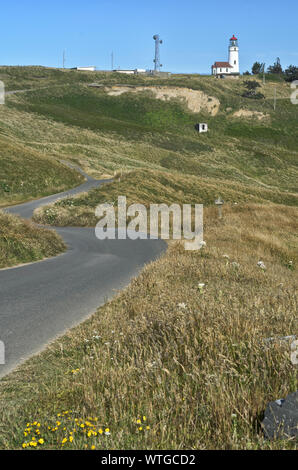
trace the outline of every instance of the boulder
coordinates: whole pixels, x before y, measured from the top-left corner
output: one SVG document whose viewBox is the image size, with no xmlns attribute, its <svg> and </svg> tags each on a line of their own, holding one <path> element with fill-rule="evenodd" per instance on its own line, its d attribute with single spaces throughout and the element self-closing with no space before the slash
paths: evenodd
<svg viewBox="0 0 298 470">
<path fill-rule="evenodd" d="M 264 419 L 262 423 L 262 428 L 267 439 L 287 439 L 295 437 L 298 438 L 298 390 L 285 398 L 277 400 L 268 404 L 266 409 Z"/>
</svg>

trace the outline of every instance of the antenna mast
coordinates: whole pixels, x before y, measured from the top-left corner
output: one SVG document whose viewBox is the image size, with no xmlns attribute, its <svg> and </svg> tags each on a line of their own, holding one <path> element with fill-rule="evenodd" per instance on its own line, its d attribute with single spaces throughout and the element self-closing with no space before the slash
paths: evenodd
<svg viewBox="0 0 298 470">
<path fill-rule="evenodd" d="M 64 50 L 63 53 L 63 70 L 65 68 L 66 58 L 66 50 Z"/>
<path fill-rule="evenodd" d="M 154 35 L 153 38 L 155 42 L 155 57 L 154 62 L 155 66 L 154 68 L 155 72 L 159 72 L 162 65 L 160 62 L 160 44 L 164 43 L 163 42 L 160 38 L 158 34 L 156 35 Z"/>
</svg>

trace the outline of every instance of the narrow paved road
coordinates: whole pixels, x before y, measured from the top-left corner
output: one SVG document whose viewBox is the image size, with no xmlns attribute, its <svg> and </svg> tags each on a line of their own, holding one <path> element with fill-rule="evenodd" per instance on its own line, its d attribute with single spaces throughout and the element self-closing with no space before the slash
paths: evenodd
<svg viewBox="0 0 298 470">
<path fill-rule="evenodd" d="M 56 228 L 57 232 L 62 236 L 68 247 L 68 251 L 60 256 L 37 263 L 0 271 L 0 339 L 5 345 L 6 365 L 0 365 L 0 378 L 5 375 L 21 362 L 42 349 L 51 341 L 68 329 L 84 320 L 118 291 L 129 284 L 132 277 L 136 276 L 145 264 L 159 257 L 166 250 L 166 244 L 161 240 L 110 240 L 100 241 L 95 237 L 94 228 Z M 64 193 L 8 208 L 7 211 L 27 218 L 31 217 L 34 209 L 64 196 L 78 193 L 100 185 L 103 182 L 87 177 L 87 181 L 80 186 Z"/>
</svg>

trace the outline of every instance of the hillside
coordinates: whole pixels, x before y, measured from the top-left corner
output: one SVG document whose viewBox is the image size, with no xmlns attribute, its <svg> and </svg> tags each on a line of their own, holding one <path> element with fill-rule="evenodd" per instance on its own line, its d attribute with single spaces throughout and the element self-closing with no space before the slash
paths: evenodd
<svg viewBox="0 0 298 470">
<path fill-rule="evenodd" d="M 55 232 L 36 227 L 35 225 L 27 221 L 24 221 L 19 218 L 0 211 L 0 269 L 25 263 L 34 262 L 49 257 L 55 256 L 63 252 L 66 248 L 61 238 Z"/>
<path fill-rule="evenodd" d="M 169 250 L 157 261 L 145 267 L 140 276 L 86 321 L 63 336 L 0 382 L 0 394 L 4 411 L 0 421 L 0 448 L 31 448 L 36 431 L 34 423 L 40 423 L 39 431 L 47 449 L 103 449 L 297 449 L 297 440 L 267 441 L 260 426 L 267 403 L 297 390 L 297 372 L 290 359 L 290 343 L 278 338 L 297 334 L 297 255 L 298 107 L 290 102 L 290 85 L 269 75 L 264 86 L 258 77 L 265 98 L 260 100 L 243 98 L 245 76 L 233 81 L 193 75 L 174 75 L 166 79 L 105 73 L 85 73 L 40 68 L 3 68 L 0 72 L 11 89 L 30 88 L 29 92 L 7 96 L 6 107 L 0 107 L 0 138 L 6 143 L 0 155 L 7 183 L 13 188 L 12 195 L 0 189 L 0 203 L 37 196 L 40 191 L 55 189 L 55 185 L 74 185 L 77 175 L 61 164 L 61 160 L 74 163 L 96 178 L 114 177 L 114 181 L 88 193 L 65 199 L 35 212 L 34 220 L 51 225 L 94 226 L 97 221 L 94 214 L 95 207 L 102 202 L 116 203 L 118 195 L 126 195 L 129 203 L 204 203 L 204 248 L 197 252 L 186 252 L 180 242 L 169 241 Z M 6 153 L 12 145 L 13 161 L 28 162 L 28 172 L 7 163 Z M 219 219 L 213 201 L 219 196 L 224 198 L 223 218 Z M 199 135 L 194 128 L 197 122 L 208 122 L 210 132 Z M 275 87 L 277 91 L 277 106 L 274 112 L 273 103 Z M 28 192 L 17 190 L 23 180 Z"/>
</svg>

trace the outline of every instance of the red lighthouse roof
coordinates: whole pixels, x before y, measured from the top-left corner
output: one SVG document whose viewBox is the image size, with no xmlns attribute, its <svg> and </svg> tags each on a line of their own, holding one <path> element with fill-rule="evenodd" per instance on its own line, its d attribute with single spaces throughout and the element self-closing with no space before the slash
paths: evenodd
<svg viewBox="0 0 298 470">
<path fill-rule="evenodd" d="M 229 40 L 234 41 L 238 40 L 237 39 L 234 34 L 233 37 Z"/>
</svg>

